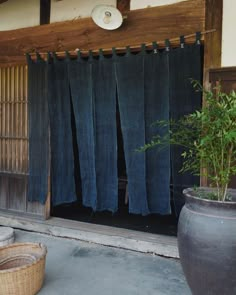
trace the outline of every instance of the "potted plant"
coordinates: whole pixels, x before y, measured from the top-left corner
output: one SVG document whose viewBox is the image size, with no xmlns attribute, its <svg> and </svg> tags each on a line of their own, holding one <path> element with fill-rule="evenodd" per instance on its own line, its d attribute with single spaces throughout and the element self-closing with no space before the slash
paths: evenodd
<svg viewBox="0 0 236 295">
<path fill-rule="evenodd" d="M 193 295 L 229 295 L 236 294 L 236 189 L 229 189 L 231 177 L 236 174 L 236 94 L 233 90 L 229 95 L 221 91 L 220 87 L 209 91 L 202 88 L 198 81 L 191 81 L 197 91 L 202 91 L 205 103 L 201 110 L 192 113 L 177 121 L 157 121 L 157 125 L 168 130 L 164 136 L 156 135 L 151 142 L 145 145 L 142 150 L 156 147 L 161 150 L 166 144 L 178 145 L 183 147 L 183 166 L 181 171 L 200 175 L 200 171 L 207 171 L 208 187 L 190 188 L 183 191 L 186 201 L 179 218 L 178 227 L 178 243 L 181 265 Z"/>
</svg>

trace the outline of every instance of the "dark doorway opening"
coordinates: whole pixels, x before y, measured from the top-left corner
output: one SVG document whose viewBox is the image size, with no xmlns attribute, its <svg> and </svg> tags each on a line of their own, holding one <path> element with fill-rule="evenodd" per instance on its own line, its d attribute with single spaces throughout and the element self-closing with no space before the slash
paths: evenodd
<svg viewBox="0 0 236 295">
<path fill-rule="evenodd" d="M 128 213 L 128 203 L 126 189 L 127 181 L 125 159 L 123 144 L 123 139 L 121 129 L 120 116 L 117 102 L 116 120 L 117 118 L 117 140 L 118 176 L 119 180 L 118 189 L 118 211 L 114 214 L 108 211 L 98 212 L 93 212 L 93 209 L 82 206 L 82 196 L 80 172 L 79 164 L 78 151 L 79 147 L 76 140 L 76 133 L 75 120 L 72 107 L 71 105 L 72 115 L 72 127 L 73 143 L 75 163 L 75 178 L 77 198 L 78 198 L 76 202 L 52 207 L 51 212 L 51 216 L 84 222 L 89 223 L 104 225 L 152 233 L 174 236 L 177 234 L 177 217 L 175 216 L 173 202 L 171 200 L 172 211 L 172 215 L 163 216 L 156 214 L 151 214 L 147 216 L 136 215 Z"/>
</svg>

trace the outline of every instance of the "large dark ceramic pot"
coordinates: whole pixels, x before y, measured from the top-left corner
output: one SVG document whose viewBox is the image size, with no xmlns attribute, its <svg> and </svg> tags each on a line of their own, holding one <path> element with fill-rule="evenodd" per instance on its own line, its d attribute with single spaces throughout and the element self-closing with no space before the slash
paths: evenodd
<svg viewBox="0 0 236 295">
<path fill-rule="evenodd" d="M 196 196 L 196 192 L 192 189 L 187 189 L 183 191 L 186 198 L 186 203 L 181 212 L 178 227 L 178 244 L 181 263 L 185 275 L 193 295 L 231 295 L 236 294 L 236 201 L 236 190 L 228 190 L 232 198 L 233 202 L 220 202 L 201 199 Z"/>
</svg>

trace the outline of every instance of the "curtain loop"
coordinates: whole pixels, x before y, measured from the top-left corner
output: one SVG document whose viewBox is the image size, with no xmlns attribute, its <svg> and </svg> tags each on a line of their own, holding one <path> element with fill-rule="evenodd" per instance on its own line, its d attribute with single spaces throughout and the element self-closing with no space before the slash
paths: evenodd
<svg viewBox="0 0 236 295">
<path fill-rule="evenodd" d="M 116 49 L 115 47 L 112 47 L 112 54 L 115 56 L 117 56 Z"/>
<path fill-rule="evenodd" d="M 181 35 L 180 38 L 180 47 L 183 48 L 184 48 L 185 43 L 185 39 L 184 35 Z"/>
<path fill-rule="evenodd" d="M 158 45 L 156 41 L 154 41 L 155 42 L 152 42 L 153 51 L 156 55 L 158 52 Z"/>
<path fill-rule="evenodd" d="M 77 59 L 80 60 L 81 58 L 81 52 L 79 48 L 77 51 Z"/>
<path fill-rule="evenodd" d="M 170 40 L 168 39 L 165 40 L 166 51 L 169 52 L 170 50 Z"/>
<path fill-rule="evenodd" d="M 114 47 L 112 47 L 112 57 L 114 60 L 115 62 L 117 59 L 117 55 L 116 48 Z"/>
<path fill-rule="evenodd" d="M 103 50 L 101 47 L 99 50 L 99 59 L 103 60 L 104 58 Z"/>
<path fill-rule="evenodd" d="M 41 55 L 37 52 L 36 53 L 37 58 L 36 61 L 38 62 L 42 61 Z"/>
<path fill-rule="evenodd" d="M 53 61 L 56 62 L 57 60 L 57 56 L 55 52 L 51 53 L 53 54 Z"/>
<path fill-rule="evenodd" d="M 127 46 L 126 49 L 126 54 L 128 57 L 131 53 L 131 51 L 130 46 Z"/>
<path fill-rule="evenodd" d="M 50 63 L 51 57 L 51 53 L 48 51 L 47 53 L 46 62 L 49 63 Z"/>
<path fill-rule="evenodd" d="M 146 44 L 144 43 L 142 44 L 141 45 L 141 53 L 142 55 L 146 54 Z"/>
<path fill-rule="evenodd" d="M 201 43 L 201 32 L 196 32 L 196 44 L 200 45 Z"/>
<path fill-rule="evenodd" d="M 26 57 L 27 63 L 32 63 L 32 59 L 29 53 L 26 53 Z"/>
<path fill-rule="evenodd" d="M 92 61 L 93 59 L 93 54 L 92 50 L 89 50 L 89 61 Z"/>
<path fill-rule="evenodd" d="M 69 51 L 65 51 L 66 61 L 69 61 L 70 59 L 70 55 Z"/>
</svg>

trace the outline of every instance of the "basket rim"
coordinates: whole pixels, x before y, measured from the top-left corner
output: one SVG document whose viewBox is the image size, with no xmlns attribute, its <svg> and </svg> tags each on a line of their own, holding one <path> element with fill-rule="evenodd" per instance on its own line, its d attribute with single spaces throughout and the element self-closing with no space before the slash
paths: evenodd
<svg viewBox="0 0 236 295">
<path fill-rule="evenodd" d="M 21 266 L 10 268 L 11 269 L 0 270 L 0 274 L 4 274 L 16 272 L 22 270 L 24 270 L 33 266 L 37 264 L 41 261 L 45 259 L 47 252 L 47 248 L 44 244 L 40 243 L 16 243 L 9 245 L 1 247 L 0 246 L 0 251 L 6 249 L 12 248 L 20 246 L 37 246 L 41 248 L 43 252 L 41 257 L 37 258 L 36 259 L 36 260 L 31 263 Z"/>
</svg>

